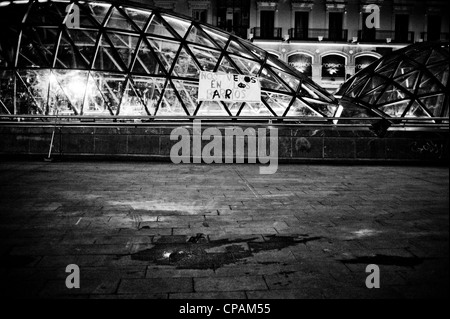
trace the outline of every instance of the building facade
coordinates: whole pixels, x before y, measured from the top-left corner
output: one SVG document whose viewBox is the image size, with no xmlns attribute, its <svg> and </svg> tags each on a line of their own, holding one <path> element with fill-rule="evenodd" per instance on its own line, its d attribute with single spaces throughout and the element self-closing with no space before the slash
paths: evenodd
<svg viewBox="0 0 450 319">
<path fill-rule="evenodd" d="M 425 1 L 415 0 L 274 0 L 270 1 L 244 0 L 136 0 L 139 2 L 152 5 L 176 12 L 213 25 L 252 41 L 258 46 L 290 64 L 332 93 L 350 76 L 385 54 L 416 42 L 443 40 L 449 41 L 449 3 L 444 0 Z M 368 28 L 365 20 L 375 23 L 375 28 Z M 378 9 L 378 19 L 374 16 L 368 17 Z"/>
</svg>

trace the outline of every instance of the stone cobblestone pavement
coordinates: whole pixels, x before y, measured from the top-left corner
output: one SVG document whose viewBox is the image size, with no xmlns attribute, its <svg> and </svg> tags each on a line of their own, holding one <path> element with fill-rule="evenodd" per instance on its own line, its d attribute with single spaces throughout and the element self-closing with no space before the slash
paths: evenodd
<svg viewBox="0 0 450 319">
<path fill-rule="evenodd" d="M 449 169 L 444 167 L 356 166 L 328 165 L 281 165 L 275 175 L 259 175 L 259 165 L 177 165 L 164 163 L 128 162 L 0 162 L 0 295 L 19 298 L 152 298 L 169 299 L 212 298 L 260 299 L 265 298 L 389 298 L 449 297 Z M 378 264 L 381 273 L 379 289 L 368 289 L 365 285 L 367 264 Z M 67 264 L 76 264 L 80 267 L 81 289 L 66 289 Z"/>
</svg>

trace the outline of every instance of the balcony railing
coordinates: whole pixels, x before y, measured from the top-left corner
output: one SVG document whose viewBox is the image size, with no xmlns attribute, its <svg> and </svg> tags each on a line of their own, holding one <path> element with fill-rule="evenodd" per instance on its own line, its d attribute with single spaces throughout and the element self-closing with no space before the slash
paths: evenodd
<svg viewBox="0 0 450 319">
<path fill-rule="evenodd" d="M 345 29 L 343 30 L 315 29 L 306 29 L 290 28 L 289 33 L 290 40 L 316 41 L 337 41 L 342 42 L 340 41 L 346 42 L 348 38 L 348 30 Z"/>
<path fill-rule="evenodd" d="M 224 30 L 244 39 L 247 39 L 248 37 L 247 30 L 248 32 L 248 27 L 244 26 L 234 26 L 218 25 L 218 27 Z"/>
<path fill-rule="evenodd" d="M 414 43 L 414 32 L 411 31 L 403 34 L 398 33 L 394 31 L 386 30 L 373 30 L 371 29 L 367 30 L 358 30 L 358 42 L 376 42 L 409 43 Z"/>
<path fill-rule="evenodd" d="M 269 30 L 258 27 L 256 27 L 251 29 L 253 34 L 253 39 L 268 39 L 281 40 L 282 38 L 282 28 L 274 28 Z"/>
<path fill-rule="evenodd" d="M 450 39 L 450 34 L 448 33 L 440 33 L 436 35 L 437 34 L 432 34 L 425 32 L 421 32 L 420 36 L 423 41 L 449 41 Z"/>
</svg>

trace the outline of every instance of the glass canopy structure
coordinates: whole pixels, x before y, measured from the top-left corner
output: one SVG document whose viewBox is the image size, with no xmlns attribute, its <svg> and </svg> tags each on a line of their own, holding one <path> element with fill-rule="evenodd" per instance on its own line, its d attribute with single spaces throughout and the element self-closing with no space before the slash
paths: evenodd
<svg viewBox="0 0 450 319">
<path fill-rule="evenodd" d="M 415 117 L 419 118 L 436 117 L 449 117 L 449 43 L 418 43 L 394 52 L 376 61 L 346 81 L 338 91 L 336 95 L 342 97 L 340 101 L 342 108 L 341 117 L 368 117 L 378 115 L 386 117 Z"/>
<path fill-rule="evenodd" d="M 247 116 L 329 117 L 335 115 L 338 107 L 336 99 L 298 71 L 247 41 L 208 25 L 196 22 L 184 17 L 140 4 L 116 1 L 32 0 L 0 1 L 0 110 L 4 114 L 25 114 L 95 116 L 116 116 L 120 115 L 139 116 Z M 259 77 L 261 85 L 261 103 L 198 101 L 200 71 L 250 75 Z"/>
</svg>

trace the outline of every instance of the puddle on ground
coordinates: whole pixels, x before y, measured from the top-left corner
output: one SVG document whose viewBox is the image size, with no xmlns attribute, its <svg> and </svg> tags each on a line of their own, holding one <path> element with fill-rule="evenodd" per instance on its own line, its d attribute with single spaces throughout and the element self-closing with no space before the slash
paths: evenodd
<svg viewBox="0 0 450 319">
<path fill-rule="evenodd" d="M 362 256 L 351 259 L 338 260 L 345 264 L 367 264 L 385 265 L 407 267 L 413 267 L 418 265 L 422 263 L 425 259 L 414 256 L 412 257 L 405 257 L 397 256 L 381 255 L 377 254 L 374 256 Z"/>
<path fill-rule="evenodd" d="M 223 265 L 235 263 L 240 260 L 250 257 L 257 253 L 264 251 L 279 250 L 296 245 L 304 244 L 307 242 L 321 239 L 323 237 L 311 237 L 307 234 L 298 236 L 265 236 L 266 241 L 261 241 L 261 236 L 251 238 L 230 240 L 224 239 L 209 241 L 207 237 L 202 234 L 198 234 L 189 238 L 187 242 L 177 243 L 161 243 L 157 242 L 154 247 L 130 255 L 132 260 L 146 261 L 161 265 L 172 265 L 182 269 L 216 269 L 222 267 Z"/>
</svg>

